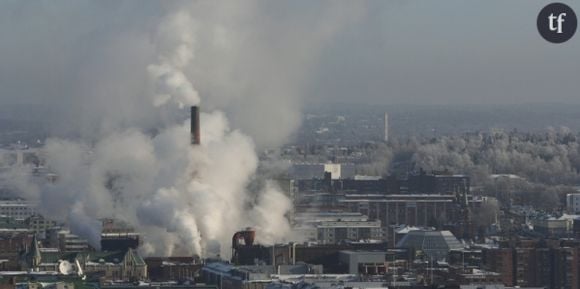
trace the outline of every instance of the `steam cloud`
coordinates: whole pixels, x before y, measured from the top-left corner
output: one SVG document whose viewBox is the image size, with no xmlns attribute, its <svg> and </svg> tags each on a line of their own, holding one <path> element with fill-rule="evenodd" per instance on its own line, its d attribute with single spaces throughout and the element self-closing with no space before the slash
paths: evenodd
<svg viewBox="0 0 580 289">
<path fill-rule="evenodd" d="M 155 106 L 160 106 L 165 104 L 173 98 L 182 108 L 186 104 L 190 105 L 199 103 L 199 97 L 197 92 L 182 70 L 190 64 L 193 57 L 193 37 L 189 32 L 194 25 L 190 15 L 185 12 L 181 11 L 164 20 L 160 26 L 156 35 L 158 40 L 158 59 L 159 63 L 148 66 L 148 71 L 153 78 L 156 85 L 156 93 L 154 103 Z"/>
<path fill-rule="evenodd" d="M 266 243 L 281 240 L 289 227 L 284 215 L 290 208 L 290 202 L 278 188 L 270 183 L 258 191 L 258 201 L 254 202 L 246 188 L 258 164 L 252 140 L 238 131 L 229 129 L 225 116 L 220 111 L 201 115 L 204 140 L 202 145 L 193 147 L 189 145 L 188 122 L 170 127 L 153 137 L 134 129 L 113 133 L 92 146 L 84 143 L 55 139 L 49 140 L 46 146 L 47 162 L 60 177 L 54 184 L 40 187 L 35 194 L 28 196 L 42 204 L 43 213 L 52 218 L 67 220 L 73 230 L 85 237 L 91 238 L 91 244 L 98 244 L 100 227 L 96 220 L 106 217 L 113 217 L 134 225 L 146 234 L 144 248 L 148 254 L 176 254 L 201 253 L 205 241 L 216 240 L 227 246 L 232 233 L 243 227 L 252 226 L 257 227 L 262 242 Z"/>
<path fill-rule="evenodd" d="M 12 22 L 11 27 L 22 27 L 27 31 L 0 28 L 7 41 L 0 57 L 7 66 L 17 68 L 8 73 L 10 86 L 3 93 L 9 97 L 1 102 L 46 104 L 52 113 L 45 120 L 53 134 L 64 136 L 47 140 L 44 150 L 48 167 L 59 175 L 57 182 L 47 185 L 29 179 L 26 171 L 18 169 L 4 175 L 21 189 L 24 197 L 40 202 L 42 215 L 67 222 L 72 230 L 97 245 L 100 231 L 99 217 L 115 217 L 133 225 L 144 234 L 146 253 L 155 255 L 201 253 L 217 242 L 221 243 L 221 254 L 227 256 L 231 235 L 242 227 L 251 226 L 257 229 L 257 242 L 268 243 L 281 240 L 290 229 L 285 214 L 292 207 L 289 201 L 273 181 L 255 182 L 258 163 L 255 150 L 282 144 L 299 124 L 301 106 L 313 63 L 337 31 L 361 16 L 361 8 L 352 4 L 315 5 L 305 13 L 287 13 L 288 11 L 303 12 L 303 8 L 290 3 L 273 4 L 250 1 L 235 3 L 160 1 L 142 2 L 122 1 L 111 3 L 90 1 L 56 2 L 47 7 L 25 2 L 3 3 L 0 15 Z M 191 148 L 188 124 L 179 118 L 185 107 L 199 102 L 207 112 L 201 115 L 202 145 Z M 263 24 L 275 19 L 272 25 Z"/>
<path fill-rule="evenodd" d="M 145 234 L 144 250 L 147 255 L 204 254 L 203 250 L 207 241 L 219 241 L 227 249 L 232 233 L 243 227 L 252 226 L 259 230 L 258 239 L 263 243 L 278 241 L 290 230 L 285 214 L 291 209 L 290 201 L 273 182 L 267 182 L 255 192 L 249 192 L 247 188 L 258 166 L 254 142 L 238 130 L 231 130 L 224 114 L 218 110 L 201 115 L 203 145 L 191 147 L 188 122 L 181 124 L 167 124 L 151 137 L 136 126 L 111 130 L 96 142 L 79 140 L 49 139 L 44 148 L 47 164 L 59 177 L 53 184 L 35 183 L 14 172 L 25 186 L 19 186 L 28 199 L 38 201 L 42 213 L 47 217 L 66 221 L 74 232 L 89 239 L 92 245 L 98 247 L 101 227 L 98 219 L 112 217 L 129 223 Z M 158 108 L 199 104 L 199 96 L 183 70 L 189 65 L 193 55 L 193 22 L 188 12 L 180 11 L 166 17 L 160 24 L 155 40 L 158 45 L 157 62 L 148 66 L 147 70 L 155 87 L 152 104 Z M 222 254 L 227 255 L 228 250 L 223 250 Z"/>
</svg>

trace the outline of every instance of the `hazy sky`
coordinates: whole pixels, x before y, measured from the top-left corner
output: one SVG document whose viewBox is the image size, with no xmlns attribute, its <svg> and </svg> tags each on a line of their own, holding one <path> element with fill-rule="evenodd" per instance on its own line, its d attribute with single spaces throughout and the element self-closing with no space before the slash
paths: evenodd
<svg viewBox="0 0 580 289">
<path fill-rule="evenodd" d="M 153 32 L 160 18 L 169 11 L 187 9 L 195 20 L 195 57 L 187 72 L 202 98 L 202 105 L 224 109 L 232 118 L 233 126 L 262 131 L 264 119 L 275 119 L 290 124 L 289 131 L 299 123 L 296 114 L 285 114 L 284 111 L 298 111 L 308 102 L 331 101 L 388 104 L 417 104 L 555 102 L 580 103 L 580 34 L 563 44 L 551 44 L 541 38 L 536 29 L 536 15 L 549 1 L 448 1 L 200 1 L 29 1 L 0 1 L 0 104 L 19 103 L 38 103 L 51 106 L 61 118 L 81 118 L 86 123 L 105 114 L 116 122 L 132 122 L 141 112 L 140 95 L 147 94 L 146 66 L 154 61 L 155 47 Z M 579 2 L 569 2 L 570 6 L 580 12 Z M 274 125 L 267 133 L 277 132 Z"/>
<path fill-rule="evenodd" d="M 580 39 L 578 35 L 562 45 L 551 44 L 541 38 L 536 29 L 536 15 L 548 1 L 447 1 L 386 1 L 368 2 L 370 7 L 365 16 L 359 23 L 343 30 L 321 58 L 316 73 L 312 91 L 317 95 L 347 101 L 351 99 L 380 103 L 431 103 L 444 104 L 458 102 L 469 103 L 580 102 Z M 572 9 L 580 9 L 577 2 L 571 2 Z"/>
</svg>

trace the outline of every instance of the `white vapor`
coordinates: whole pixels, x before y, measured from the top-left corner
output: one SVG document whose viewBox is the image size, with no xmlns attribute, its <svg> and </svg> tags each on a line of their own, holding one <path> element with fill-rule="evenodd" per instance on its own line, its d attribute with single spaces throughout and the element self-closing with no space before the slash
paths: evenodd
<svg viewBox="0 0 580 289">
<path fill-rule="evenodd" d="M 291 202 L 273 181 L 266 180 L 262 186 L 247 186 L 260 177 L 255 175 L 259 163 L 255 149 L 282 144 L 299 124 L 301 105 L 310 67 L 334 33 L 350 20 L 351 5 L 340 4 L 317 8 L 321 13 L 304 16 L 305 23 L 293 31 L 283 7 L 279 7 L 280 23 L 272 30 L 250 20 L 267 16 L 272 4 L 253 2 L 235 5 L 241 10 L 233 10 L 221 4 L 174 2 L 167 5 L 154 1 L 142 6 L 120 1 L 109 5 L 80 2 L 63 11 L 65 24 L 76 19 L 77 12 L 87 13 L 87 9 L 116 14 L 103 26 L 103 18 L 90 18 L 86 27 L 74 27 L 75 33 L 63 37 L 89 41 L 78 54 L 81 64 L 65 62 L 71 57 L 63 57 L 55 69 L 64 76 L 57 82 L 71 85 L 64 92 L 47 90 L 49 106 L 59 112 L 79 138 L 54 138 L 47 140 L 44 150 L 48 167 L 59 176 L 55 183 L 41 184 L 24 179 L 21 171 L 11 172 L 24 197 L 41 203 L 40 212 L 48 217 L 67 222 L 74 232 L 90 240 L 97 247 L 101 229 L 98 219 L 112 217 L 131 224 L 144 234 L 143 252 L 152 255 L 203 254 L 208 244 L 221 243 L 221 256 L 227 256 L 232 234 L 243 227 L 254 227 L 257 231 L 257 241 L 267 244 L 284 240 L 290 230 L 286 215 L 291 209 Z M 189 122 L 179 118 L 187 105 L 202 105 L 201 126 L 201 145 L 190 146 Z M 283 50 L 296 40 L 303 40 L 296 51 Z M 289 32 L 288 38 L 278 38 L 279 30 Z M 38 15 L 25 9 L 30 20 Z M 42 12 L 52 16 L 55 11 L 48 9 Z M 77 54 L 72 45 L 62 45 Z M 143 9 L 143 16 L 134 9 Z M 52 90 L 60 85 L 48 85 Z"/>
<path fill-rule="evenodd" d="M 185 105 L 191 105 L 199 103 L 199 97 L 197 92 L 182 70 L 189 65 L 193 57 L 193 36 L 191 32 L 194 24 L 192 19 L 188 12 L 179 11 L 161 23 L 156 34 L 158 55 L 158 64 L 153 64 L 148 66 L 148 71 L 153 78 L 156 86 L 156 92 L 154 101 L 154 105 L 158 107 L 165 104 L 173 98 L 182 107 Z"/>
</svg>

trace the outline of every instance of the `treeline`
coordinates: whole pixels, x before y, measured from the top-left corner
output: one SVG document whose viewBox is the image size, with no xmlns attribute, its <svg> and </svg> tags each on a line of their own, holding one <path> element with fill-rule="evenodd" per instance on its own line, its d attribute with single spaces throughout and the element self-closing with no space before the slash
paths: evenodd
<svg viewBox="0 0 580 289">
<path fill-rule="evenodd" d="M 488 133 L 467 134 L 459 136 L 446 136 L 424 139 L 411 138 L 404 140 L 396 140 L 389 145 L 392 155 L 391 166 L 401 162 L 408 162 L 413 169 L 423 168 L 425 170 L 444 170 L 471 175 L 473 185 L 484 185 L 488 183 L 492 174 L 514 174 L 531 182 L 549 185 L 574 185 L 580 183 L 580 154 L 578 141 L 578 135 L 572 133 L 569 129 L 563 128 L 558 130 L 552 129 L 542 134 L 520 133 L 516 131 L 510 132 L 499 130 L 493 130 Z"/>
</svg>

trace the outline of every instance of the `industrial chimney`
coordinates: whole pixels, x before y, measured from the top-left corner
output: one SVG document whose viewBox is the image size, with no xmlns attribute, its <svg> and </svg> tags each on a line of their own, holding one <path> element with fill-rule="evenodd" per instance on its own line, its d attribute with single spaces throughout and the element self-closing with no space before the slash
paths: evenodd
<svg viewBox="0 0 580 289">
<path fill-rule="evenodd" d="M 190 126 L 191 134 L 191 144 L 194 145 L 199 145 L 200 143 L 200 128 L 199 111 L 199 107 L 197 106 L 191 106 L 191 128 Z"/>
</svg>

